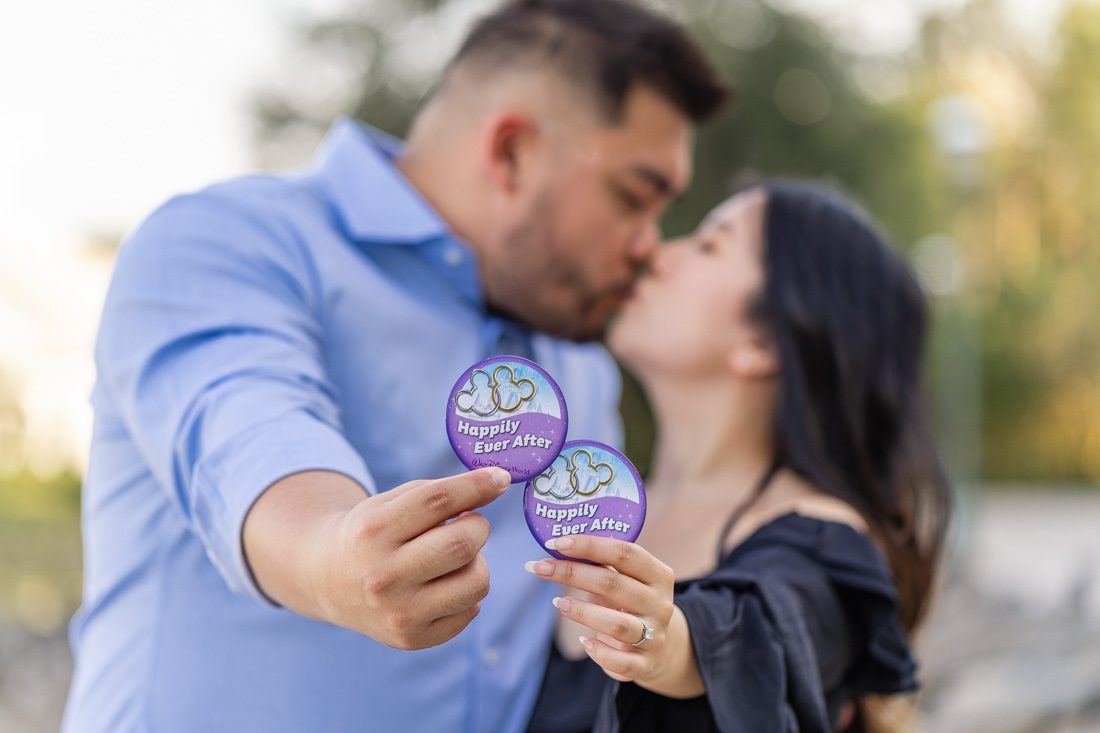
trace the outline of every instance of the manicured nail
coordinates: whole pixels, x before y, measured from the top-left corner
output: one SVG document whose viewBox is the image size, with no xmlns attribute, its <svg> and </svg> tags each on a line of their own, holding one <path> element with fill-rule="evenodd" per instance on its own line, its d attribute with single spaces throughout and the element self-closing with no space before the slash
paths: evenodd
<svg viewBox="0 0 1100 733">
<path fill-rule="evenodd" d="M 524 569 L 528 572 L 539 575 L 545 576 L 549 576 L 553 574 L 553 566 L 550 562 L 539 560 L 541 561 L 527 561 L 524 565 Z"/>
<path fill-rule="evenodd" d="M 567 613 L 571 607 L 571 600 L 567 597 L 556 597 L 552 599 L 552 603 L 557 609 L 563 613 Z"/>
<path fill-rule="evenodd" d="M 547 540 L 543 545 L 549 549 L 562 550 L 567 550 L 573 547 L 574 543 L 574 539 L 570 537 L 563 537 L 561 538 L 554 538 Z"/>
<path fill-rule="evenodd" d="M 505 470 L 499 467 L 496 467 L 489 469 L 492 474 L 492 482 L 497 488 L 502 490 L 510 486 L 512 482 L 511 475 Z"/>
<path fill-rule="evenodd" d="M 590 639 L 582 635 L 578 637 L 581 644 L 587 651 L 591 652 L 594 648 L 593 643 Z"/>
</svg>

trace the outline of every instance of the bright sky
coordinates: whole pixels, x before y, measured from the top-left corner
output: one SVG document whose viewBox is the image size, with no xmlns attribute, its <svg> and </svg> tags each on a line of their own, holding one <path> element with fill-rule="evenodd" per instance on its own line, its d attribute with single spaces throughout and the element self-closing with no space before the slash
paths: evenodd
<svg viewBox="0 0 1100 733">
<path fill-rule="evenodd" d="M 17 385 L 28 424 L 27 459 L 43 470 L 64 462 L 83 463 L 91 420 L 87 399 L 94 376 L 90 357 L 98 314 L 110 268 L 109 260 L 89 255 L 85 244 L 96 234 L 114 235 L 131 229 L 152 208 L 173 193 L 249 170 L 247 93 L 278 69 L 284 26 L 304 2 L 123 0 L 3 3 L 0 7 L 0 230 L 0 371 Z"/>
<path fill-rule="evenodd" d="M 92 420 L 87 400 L 94 377 L 90 350 L 111 262 L 88 254 L 85 244 L 98 233 L 112 235 L 130 230 L 167 196 L 250 170 L 248 94 L 276 77 L 288 62 L 287 29 L 297 15 L 325 13 L 346 4 L 340 0 L 96 0 L 5 0 L 0 7 L 0 373 L 16 381 L 28 422 L 28 459 L 44 470 L 65 461 L 83 465 Z M 781 0 L 778 4 L 804 9 L 857 39 L 873 39 L 884 48 L 905 44 L 916 30 L 907 8 L 913 4 L 943 8 L 960 0 Z M 1054 14 L 1057 4 L 1027 0 L 1007 0 L 1024 27 L 1043 26 Z"/>
<path fill-rule="evenodd" d="M 69 243 L 88 230 L 124 228 L 169 193 L 246 169 L 245 122 L 238 107 L 251 82 L 276 67 L 277 6 L 257 0 L 168 2 L 161 0 L 102 0 L 92 3 L 74 1 L 9 4 L 0 13 L 0 101 L 5 111 L 0 117 L 0 205 L 5 210 L 0 225 L 4 236 L 47 238 L 51 246 Z"/>
</svg>

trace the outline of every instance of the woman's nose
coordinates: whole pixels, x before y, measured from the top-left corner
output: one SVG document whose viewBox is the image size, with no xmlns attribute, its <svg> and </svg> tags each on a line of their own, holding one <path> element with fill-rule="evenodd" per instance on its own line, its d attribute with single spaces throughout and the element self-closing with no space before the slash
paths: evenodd
<svg viewBox="0 0 1100 733">
<path fill-rule="evenodd" d="M 659 245 L 650 260 L 652 273 L 656 276 L 665 276 L 669 274 L 675 266 L 676 261 L 682 252 L 686 249 L 685 244 L 689 239 L 685 237 L 678 239 L 669 241 Z"/>
</svg>

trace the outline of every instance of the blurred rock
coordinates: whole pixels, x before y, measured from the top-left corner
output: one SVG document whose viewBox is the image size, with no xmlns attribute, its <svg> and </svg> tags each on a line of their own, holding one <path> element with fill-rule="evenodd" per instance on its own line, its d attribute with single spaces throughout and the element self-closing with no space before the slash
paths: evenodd
<svg viewBox="0 0 1100 733">
<path fill-rule="evenodd" d="M 918 642 L 924 688 L 919 700 L 923 715 L 923 729 L 937 733 L 992 731 L 999 733 L 1068 733 L 1100 731 L 1100 623 L 1082 612 L 1081 596 L 1088 588 L 1075 587 L 1063 608 L 1039 613 L 1022 603 L 979 590 L 967 569 L 956 566 L 947 581 L 947 587 Z"/>
<path fill-rule="evenodd" d="M 58 730 L 71 674 L 72 661 L 64 629 L 46 634 L 33 632 L 7 618 L 0 618 L 0 731 L 7 733 L 41 733 Z"/>
</svg>

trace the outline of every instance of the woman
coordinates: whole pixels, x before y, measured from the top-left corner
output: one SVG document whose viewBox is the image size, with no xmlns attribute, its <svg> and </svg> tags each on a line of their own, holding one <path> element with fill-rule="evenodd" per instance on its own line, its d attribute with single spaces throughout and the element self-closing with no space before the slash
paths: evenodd
<svg viewBox="0 0 1100 733">
<path fill-rule="evenodd" d="M 554 601 L 563 619 L 530 730 L 618 730 L 687 730 L 788 731 L 876 730 L 889 725 L 874 697 L 915 689 L 915 666 L 907 645 L 929 602 L 949 511 L 949 493 L 922 408 L 920 370 L 927 315 L 921 291 L 905 266 L 868 221 L 838 196 L 814 186 L 776 180 L 740 193 L 714 211 L 695 234 L 663 248 L 609 333 L 610 348 L 643 385 L 657 417 L 658 441 L 648 486 L 648 519 L 637 544 L 584 536 L 554 541 L 559 553 L 599 565 L 549 559 L 526 563 L 529 571 L 570 588 Z"/>
</svg>

